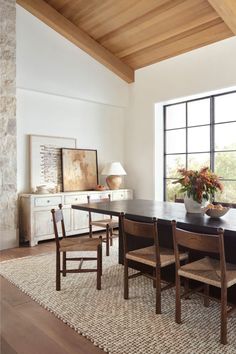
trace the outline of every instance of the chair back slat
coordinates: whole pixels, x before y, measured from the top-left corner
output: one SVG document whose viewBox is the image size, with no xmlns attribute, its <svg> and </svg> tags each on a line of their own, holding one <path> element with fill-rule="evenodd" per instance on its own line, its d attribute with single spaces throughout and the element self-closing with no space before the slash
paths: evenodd
<svg viewBox="0 0 236 354">
<path fill-rule="evenodd" d="M 122 230 L 126 233 L 133 236 L 140 237 L 154 238 L 155 225 L 152 221 L 152 223 L 144 223 L 131 220 L 127 219 L 124 219 L 123 224 L 124 229 Z"/>
<path fill-rule="evenodd" d="M 218 253 L 220 252 L 219 239 L 219 235 L 198 234 L 180 229 L 176 228 L 175 235 L 176 239 L 176 243 L 181 246 L 191 249 L 196 250 L 213 253 Z"/>
<path fill-rule="evenodd" d="M 57 223 L 63 220 L 63 215 L 62 210 L 58 209 L 60 210 L 55 210 L 55 215 L 54 213 L 55 217 L 55 222 Z"/>
<path fill-rule="evenodd" d="M 90 203 L 101 203 L 110 202 L 111 200 L 111 196 L 109 193 L 108 196 L 101 197 L 100 199 L 94 199 L 89 196 L 91 195 L 87 195 L 87 202 Z M 92 221 L 92 213 L 91 211 L 87 212 L 89 213 L 89 225 Z M 112 220 L 112 216 L 110 216 L 111 221 Z"/>
<path fill-rule="evenodd" d="M 62 206 L 63 205 L 59 204 L 59 209 L 53 209 L 51 210 L 52 218 L 54 229 L 54 233 L 56 241 L 56 244 L 59 249 L 60 246 L 59 238 L 60 234 L 61 234 L 63 238 L 66 237 L 64 221 L 63 215 Z M 59 232 L 58 223 L 60 226 L 60 230 Z"/>
<path fill-rule="evenodd" d="M 156 263 L 158 265 L 160 265 L 160 257 L 159 240 L 158 235 L 157 220 L 153 219 L 149 222 L 143 222 L 135 221 L 131 219 L 123 214 L 122 216 L 121 214 L 121 229 L 123 237 L 124 252 L 125 256 L 128 251 L 129 251 L 128 246 L 128 238 L 133 237 L 133 236 L 138 238 L 143 237 L 147 238 L 152 240 L 155 247 L 155 251 Z"/>
</svg>

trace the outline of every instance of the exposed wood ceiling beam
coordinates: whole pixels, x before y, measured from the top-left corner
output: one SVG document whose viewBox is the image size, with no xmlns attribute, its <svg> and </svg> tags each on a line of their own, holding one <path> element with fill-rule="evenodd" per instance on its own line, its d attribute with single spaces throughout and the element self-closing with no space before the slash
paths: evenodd
<svg viewBox="0 0 236 354">
<path fill-rule="evenodd" d="M 138 69 L 157 62 L 201 47 L 229 37 L 233 35 L 232 33 L 220 18 L 209 23 L 199 26 L 198 30 L 194 29 L 178 35 L 162 42 L 156 44 L 144 49 L 129 55 L 123 58 L 123 60 L 136 69 Z"/>
<path fill-rule="evenodd" d="M 231 30 L 234 34 L 235 36 L 236 34 L 236 0 L 207 0 L 223 20 L 225 23 Z"/>
<path fill-rule="evenodd" d="M 134 81 L 134 70 L 126 64 L 116 57 L 110 52 L 98 43 L 93 39 L 86 33 L 73 24 L 53 8 L 42 0 L 17 0 L 17 3 L 66 38 L 80 48 L 90 55 L 95 59 L 108 68 L 124 80 L 130 83 Z"/>
</svg>

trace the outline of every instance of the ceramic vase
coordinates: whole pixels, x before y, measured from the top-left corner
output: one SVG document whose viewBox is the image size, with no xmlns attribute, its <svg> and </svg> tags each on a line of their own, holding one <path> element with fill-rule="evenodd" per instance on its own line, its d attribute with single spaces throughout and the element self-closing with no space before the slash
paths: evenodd
<svg viewBox="0 0 236 354">
<path fill-rule="evenodd" d="M 208 203 L 208 201 L 204 199 L 203 198 L 202 203 L 197 202 L 191 197 L 185 196 L 184 198 L 184 202 L 187 213 L 203 213 L 205 212 L 205 208 Z"/>
</svg>

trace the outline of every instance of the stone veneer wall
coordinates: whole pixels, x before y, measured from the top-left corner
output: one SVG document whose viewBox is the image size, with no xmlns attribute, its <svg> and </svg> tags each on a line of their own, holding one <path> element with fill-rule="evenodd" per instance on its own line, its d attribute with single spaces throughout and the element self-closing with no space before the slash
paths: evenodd
<svg viewBox="0 0 236 354">
<path fill-rule="evenodd" d="M 17 218 L 17 183 L 16 146 L 16 4 L 15 0 L 0 0 L 0 76 L 1 83 L 0 88 L 1 92 L 0 105 L 0 135 L 1 139 L 0 148 L 0 249 L 14 247 L 18 245 Z"/>
</svg>

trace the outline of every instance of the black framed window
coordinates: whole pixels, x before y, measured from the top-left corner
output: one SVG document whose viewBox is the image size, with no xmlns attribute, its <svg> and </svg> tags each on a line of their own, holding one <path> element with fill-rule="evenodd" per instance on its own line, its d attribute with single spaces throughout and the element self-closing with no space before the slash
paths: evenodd
<svg viewBox="0 0 236 354">
<path fill-rule="evenodd" d="M 164 106 L 164 200 L 170 201 L 174 201 L 174 196 L 178 194 L 179 186 L 173 183 L 178 176 L 177 169 L 182 168 L 198 170 L 202 167 L 209 166 L 211 170 L 221 177 L 224 188 L 224 192 L 215 194 L 215 201 L 236 203 L 236 91 L 224 93 Z"/>
</svg>

